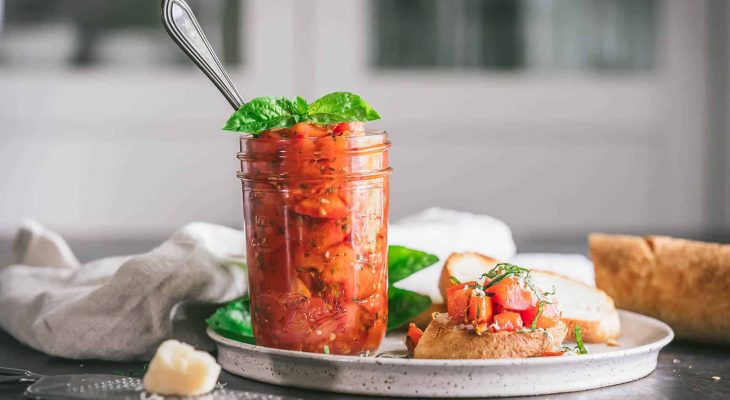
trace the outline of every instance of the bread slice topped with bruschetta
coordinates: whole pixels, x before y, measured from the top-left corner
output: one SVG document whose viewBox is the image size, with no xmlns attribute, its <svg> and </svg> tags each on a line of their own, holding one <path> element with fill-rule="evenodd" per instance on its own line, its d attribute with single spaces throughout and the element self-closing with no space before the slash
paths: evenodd
<svg viewBox="0 0 730 400">
<path fill-rule="evenodd" d="M 620 333 L 620 324 L 618 315 L 613 299 L 602 290 L 584 283 L 568 276 L 536 269 L 530 269 L 530 277 L 537 287 L 551 289 L 556 288 L 554 298 L 560 306 L 561 312 L 561 321 L 568 326 L 568 334 L 566 339 L 574 340 L 575 327 L 580 325 L 582 332 L 582 339 L 588 343 L 602 343 L 609 342 L 619 337 Z M 500 262 L 492 258 L 478 253 L 468 252 L 451 254 L 444 264 L 439 284 L 442 296 L 446 299 L 448 289 L 455 285 L 449 278 L 453 276 L 457 280 L 464 281 L 487 272 L 496 266 Z"/>
<path fill-rule="evenodd" d="M 535 285 L 528 269 L 507 263 L 499 263 L 487 271 L 463 282 L 455 276 L 450 276 L 451 285 L 445 290 L 447 313 L 435 313 L 433 319 L 423 333 L 412 324 L 407 335 L 407 343 L 415 358 L 426 359 L 469 359 L 531 357 L 562 354 L 563 350 L 560 346 L 569 331 L 567 325 L 561 321 L 560 307 L 554 298 L 555 292 L 545 291 Z"/>
</svg>

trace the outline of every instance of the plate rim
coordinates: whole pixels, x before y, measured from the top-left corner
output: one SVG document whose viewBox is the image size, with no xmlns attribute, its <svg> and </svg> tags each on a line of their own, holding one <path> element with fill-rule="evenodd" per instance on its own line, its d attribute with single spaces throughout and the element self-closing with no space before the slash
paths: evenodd
<svg viewBox="0 0 730 400">
<path fill-rule="evenodd" d="M 355 356 L 324 354 L 279 349 L 249 344 L 223 337 L 208 327 L 206 331 L 208 336 L 218 344 L 266 355 L 312 360 L 335 362 L 349 364 L 399 365 L 430 366 L 446 367 L 451 366 L 511 366 L 527 364 L 532 365 L 572 364 L 619 357 L 625 357 L 648 353 L 662 349 L 674 339 L 675 335 L 671 327 L 660 320 L 638 313 L 617 308 L 619 315 L 624 314 L 656 326 L 663 330 L 664 335 L 652 342 L 639 346 L 626 349 L 618 349 L 613 351 L 566 357 L 540 357 L 518 358 L 484 359 L 423 359 Z"/>
</svg>

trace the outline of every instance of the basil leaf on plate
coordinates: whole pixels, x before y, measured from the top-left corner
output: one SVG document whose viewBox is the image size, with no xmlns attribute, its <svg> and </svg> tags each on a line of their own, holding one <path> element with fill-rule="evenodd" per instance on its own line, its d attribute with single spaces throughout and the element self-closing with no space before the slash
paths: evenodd
<svg viewBox="0 0 730 400">
<path fill-rule="evenodd" d="M 425 252 L 396 245 L 391 245 L 388 249 L 388 264 L 389 284 L 394 283 L 406 278 L 414 273 L 431 265 L 438 261 L 438 257 L 434 255 Z"/>
<path fill-rule="evenodd" d="M 313 102 L 308 108 L 308 114 L 312 121 L 322 124 L 329 124 L 341 122 L 362 121 L 362 122 L 380 119 L 380 115 L 366 102 L 360 96 L 347 92 L 335 92 L 324 96 Z"/>
<path fill-rule="evenodd" d="M 432 303 L 430 297 L 389 285 L 388 292 L 388 319 L 387 330 L 397 329 L 410 321 L 415 316 L 426 310 Z"/>
<path fill-rule="evenodd" d="M 213 315 L 209 317 L 206 321 L 209 327 L 222 336 L 231 339 L 251 344 L 255 344 L 252 327 L 251 320 L 250 302 L 248 298 L 243 298 L 231 302 L 217 309 Z"/>
</svg>

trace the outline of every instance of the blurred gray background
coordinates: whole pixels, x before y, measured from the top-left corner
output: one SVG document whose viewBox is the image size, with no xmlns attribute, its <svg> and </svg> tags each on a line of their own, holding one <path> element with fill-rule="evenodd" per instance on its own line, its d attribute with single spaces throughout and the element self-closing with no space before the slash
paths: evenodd
<svg viewBox="0 0 730 400">
<path fill-rule="evenodd" d="M 206 0 L 190 2 L 245 98 L 262 95 L 300 95 L 311 100 L 331 91 L 344 90 L 360 93 L 385 117 L 371 126 L 392 132 L 392 221 L 434 205 L 493 215 L 510 224 L 519 246 L 556 251 L 560 243 L 581 241 L 588 232 L 662 233 L 701 238 L 719 238 L 730 229 L 730 175 L 728 131 L 728 63 L 730 6 L 721 0 Z M 235 179 L 237 137 L 219 129 L 232 110 L 223 98 L 170 41 L 159 24 L 157 0 L 0 0 L 0 238 L 10 239 L 22 218 L 33 218 L 75 241 L 104 240 L 133 242 L 162 238 L 189 221 L 204 221 L 241 227 L 240 183 Z"/>
</svg>

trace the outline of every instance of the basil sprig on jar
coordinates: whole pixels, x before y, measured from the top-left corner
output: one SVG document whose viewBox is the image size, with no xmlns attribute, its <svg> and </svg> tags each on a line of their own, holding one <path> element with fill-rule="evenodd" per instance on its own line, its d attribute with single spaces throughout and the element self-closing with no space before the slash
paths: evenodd
<svg viewBox="0 0 730 400">
<path fill-rule="evenodd" d="M 232 114 L 224 126 L 224 130 L 249 133 L 255 136 L 265 131 L 278 128 L 288 128 L 300 122 L 309 122 L 324 125 L 346 122 L 365 122 L 380 119 L 380 115 L 364 100 L 358 95 L 347 92 L 334 92 L 321 97 L 310 104 L 300 96 L 292 100 L 282 97 L 257 97 L 246 103 L 238 110 Z"/>
</svg>

